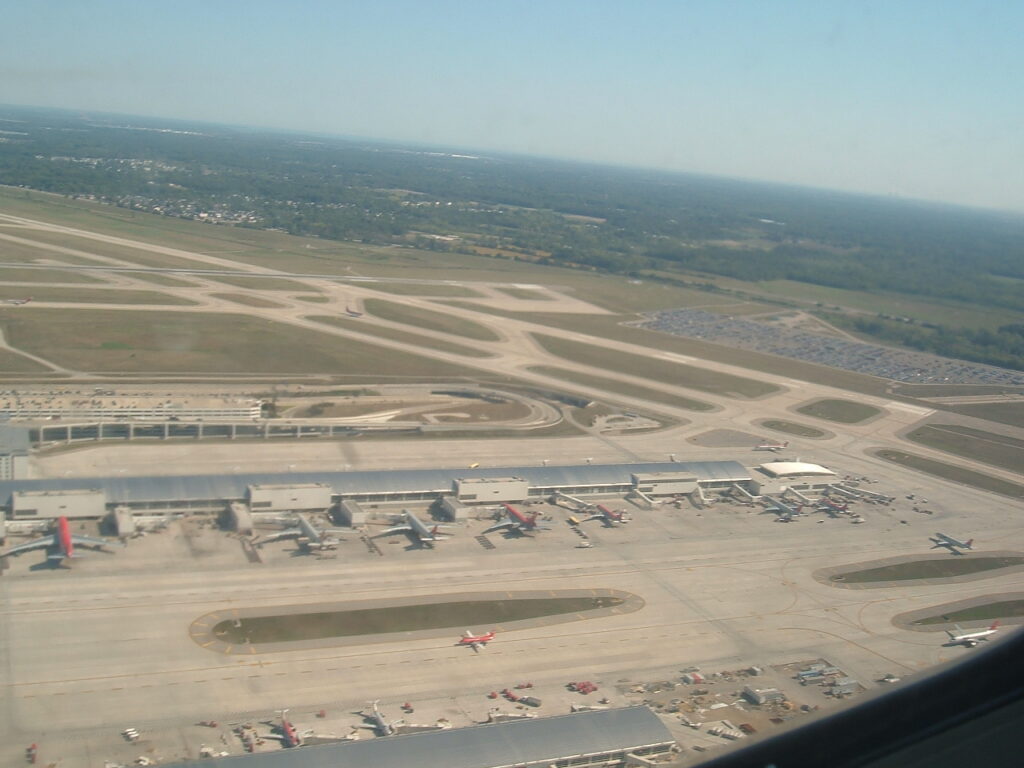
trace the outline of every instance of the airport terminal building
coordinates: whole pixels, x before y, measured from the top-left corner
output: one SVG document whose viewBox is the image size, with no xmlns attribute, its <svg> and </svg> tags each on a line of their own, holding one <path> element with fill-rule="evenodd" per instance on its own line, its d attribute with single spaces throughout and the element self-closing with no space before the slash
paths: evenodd
<svg viewBox="0 0 1024 768">
<path fill-rule="evenodd" d="M 127 509 L 137 513 L 222 512 L 233 502 L 249 504 L 254 511 L 323 510 L 344 502 L 375 503 L 429 502 L 447 498 L 464 505 L 541 500 L 557 492 L 579 496 L 613 495 L 661 497 L 700 492 L 720 493 L 734 486 L 753 489 L 754 481 L 749 470 L 736 461 L 672 462 L 481 468 L 428 469 L 171 476 L 64 478 L 0 481 L 0 503 L 10 519 L 36 519 L 60 516 L 95 517 L 97 510 Z"/>
<path fill-rule="evenodd" d="M 620 766 L 643 763 L 629 758 L 649 759 L 672 752 L 675 742 L 667 728 L 653 712 L 643 705 L 624 708 L 586 712 L 415 734 L 391 736 L 358 741 L 215 759 L 205 759 L 175 764 L 175 768 L 199 768 L 206 765 L 215 768 L 365 768 L 372 766 L 391 768 L 572 768 L 579 766 Z"/>
</svg>

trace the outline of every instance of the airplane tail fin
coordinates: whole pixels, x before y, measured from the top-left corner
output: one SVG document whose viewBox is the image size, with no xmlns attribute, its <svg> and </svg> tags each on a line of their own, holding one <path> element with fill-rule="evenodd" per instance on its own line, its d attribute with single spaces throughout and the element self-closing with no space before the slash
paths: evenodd
<svg viewBox="0 0 1024 768">
<path fill-rule="evenodd" d="M 972 549 L 974 539 L 973 538 L 968 540 L 965 544 L 965 548 L 970 549 Z"/>
<path fill-rule="evenodd" d="M 989 628 L 991 630 L 997 630 L 1000 624 L 1000 620 L 998 619 L 991 624 Z"/>
</svg>

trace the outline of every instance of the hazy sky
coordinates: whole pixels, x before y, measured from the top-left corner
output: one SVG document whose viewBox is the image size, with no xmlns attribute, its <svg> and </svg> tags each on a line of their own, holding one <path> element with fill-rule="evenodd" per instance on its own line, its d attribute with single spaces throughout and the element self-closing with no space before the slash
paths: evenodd
<svg viewBox="0 0 1024 768">
<path fill-rule="evenodd" d="M 171 117 L 592 160 L 1024 210 L 1024 1 L 884 0 L 879 2 L 680 0 L 412 1 L 198 2 L 1 0 L 0 102 Z"/>
</svg>

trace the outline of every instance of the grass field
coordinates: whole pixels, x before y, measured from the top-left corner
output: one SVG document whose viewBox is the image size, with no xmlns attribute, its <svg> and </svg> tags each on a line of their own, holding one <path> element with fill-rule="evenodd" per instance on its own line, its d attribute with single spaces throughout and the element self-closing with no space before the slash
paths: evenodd
<svg viewBox="0 0 1024 768">
<path fill-rule="evenodd" d="M 435 297 L 482 297 L 480 293 L 467 286 L 459 285 L 406 283 L 374 282 L 363 285 L 377 291 L 398 295 Z"/>
<path fill-rule="evenodd" d="M 493 357 L 491 353 L 467 346 L 399 329 L 375 325 L 358 319 L 352 318 L 332 316 L 307 316 L 306 319 L 375 336 L 418 346 L 423 348 L 470 357 L 480 358 Z"/>
<path fill-rule="evenodd" d="M 24 230 L 24 237 L 40 243 L 38 250 L 40 254 L 49 254 L 49 257 L 63 259 L 68 255 L 44 246 L 49 245 L 83 252 L 86 257 L 90 255 L 110 257 L 141 266 L 161 268 L 193 268 L 206 269 L 211 267 L 207 262 L 181 257 L 157 253 L 149 250 L 105 242 L 91 238 L 67 233 L 38 230 Z"/>
<path fill-rule="evenodd" d="M 947 406 L 948 410 L 965 415 L 988 420 L 1009 426 L 1024 427 L 1024 402 L 1017 402 L 970 404 Z"/>
<path fill-rule="evenodd" d="M 475 322 L 444 313 L 404 305 L 381 299 L 368 299 L 363 303 L 367 312 L 381 319 L 482 341 L 497 341 L 501 338 L 489 329 Z"/>
<path fill-rule="evenodd" d="M 691 411 L 709 411 L 714 409 L 713 405 L 694 399 L 682 397 L 658 390 L 607 377 L 595 376 L 553 366 L 531 366 L 529 370 L 574 383 L 590 386 L 612 393 L 641 399 Z"/>
<path fill-rule="evenodd" d="M 819 438 L 824 437 L 826 433 L 821 430 L 808 426 L 793 422 L 780 420 L 765 420 L 758 423 L 764 428 L 796 436 L 811 438 Z"/>
<path fill-rule="evenodd" d="M 19 263 L 58 262 L 76 265 L 95 266 L 105 264 L 102 260 L 89 258 L 81 256 L 59 253 L 31 245 L 16 243 L 0 238 L 0 263 Z M 0 235 L 7 234 L 17 235 L 20 230 L 10 230 L 0 226 Z"/>
<path fill-rule="evenodd" d="M 925 626 L 929 625 L 954 623 L 983 620 L 1006 619 L 1024 616 L 1024 600 L 1015 599 L 1013 600 L 996 601 L 981 604 L 962 609 L 950 611 L 942 614 L 914 621 L 913 624 Z"/>
<path fill-rule="evenodd" d="M 235 286 L 257 290 L 311 292 L 317 289 L 306 284 L 285 278 L 275 277 L 241 276 L 237 277 L 225 276 L 204 276 L 205 279 Z"/>
<path fill-rule="evenodd" d="M 963 426 L 946 424 L 931 423 L 915 429 L 907 434 L 906 438 L 916 443 L 988 464 L 1024 474 L 1024 440 Z"/>
<path fill-rule="evenodd" d="M 132 279 L 169 287 L 195 287 L 195 283 L 186 281 L 178 278 L 163 274 L 157 273 L 136 272 L 131 274 Z"/>
<path fill-rule="evenodd" d="M 209 294 L 212 297 L 221 299 L 243 305 L 255 307 L 270 308 L 279 308 L 285 305 L 260 297 L 247 294 L 221 293 Z"/>
<path fill-rule="evenodd" d="M 551 294 L 534 290 L 511 286 L 498 288 L 499 291 L 517 299 L 533 301 L 551 301 L 555 299 Z"/>
<path fill-rule="evenodd" d="M 54 269 L 21 268 L 0 266 L 0 283 L 9 283 L 14 282 L 44 284 L 63 283 L 99 284 L 105 281 L 85 274 Z"/>
<path fill-rule="evenodd" d="M 608 349 L 598 346 L 535 333 L 531 334 L 546 351 L 559 357 L 606 370 L 626 373 L 647 378 L 667 384 L 734 397 L 753 398 L 779 391 L 774 385 L 680 363 L 676 363 L 626 352 Z"/>
<path fill-rule="evenodd" d="M 31 291 L 33 302 L 92 303 L 161 305 L 196 305 L 197 302 L 184 298 L 154 291 L 136 290 L 111 287 L 107 288 L 81 288 L 42 286 L 32 286 Z M 26 307 L 26 311 L 33 312 L 35 307 Z"/>
<path fill-rule="evenodd" d="M 1024 499 L 1024 486 L 962 467 L 948 464 L 912 454 L 886 449 L 873 451 L 875 455 L 884 460 L 942 478 L 987 491 L 1018 499 Z"/>
<path fill-rule="evenodd" d="M 27 373 L 46 372 L 50 369 L 32 360 L 14 352 L 4 349 L 0 349 L 0 372 L 7 373 Z M 3 312 L 0 312 L 0 325 L 3 321 Z"/>
<path fill-rule="evenodd" d="M 1024 386 L 980 385 L 930 384 L 915 384 L 899 383 L 894 385 L 893 389 L 908 397 L 925 398 L 960 397 L 983 395 L 1024 394 Z"/>
<path fill-rule="evenodd" d="M 796 408 L 797 412 L 810 416 L 838 423 L 851 424 L 861 423 L 882 413 L 881 409 L 865 404 L 851 401 L 835 399 L 824 399 Z"/>
<path fill-rule="evenodd" d="M 988 557 L 966 558 L 949 557 L 938 559 L 923 559 L 863 570 L 852 571 L 832 576 L 831 580 L 846 583 L 863 583 L 955 577 L 1024 564 L 1024 557 Z"/>
<path fill-rule="evenodd" d="M 10 345 L 74 370 L 109 372 L 171 373 L 199 372 L 206 373 L 286 374 L 323 373 L 388 380 L 455 379 L 459 377 L 481 378 L 480 371 L 318 332 L 240 315 L 147 311 L 39 309 L 31 313 L 0 312 L 0 324 Z"/>
</svg>

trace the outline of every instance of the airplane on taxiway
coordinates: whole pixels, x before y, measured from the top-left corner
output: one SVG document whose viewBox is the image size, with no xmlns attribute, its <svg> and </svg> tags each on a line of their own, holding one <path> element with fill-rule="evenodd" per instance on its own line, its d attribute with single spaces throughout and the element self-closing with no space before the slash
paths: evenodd
<svg viewBox="0 0 1024 768">
<path fill-rule="evenodd" d="M 61 515 L 56 522 L 56 530 L 52 534 L 12 547 L 0 554 L 3 558 L 31 550 L 45 547 L 51 550 L 46 559 L 51 561 L 60 562 L 66 559 L 79 557 L 80 553 L 75 550 L 75 545 L 98 548 L 103 548 L 108 546 L 112 543 L 104 539 L 79 535 L 71 532 L 67 517 Z"/>
<path fill-rule="evenodd" d="M 998 630 L 999 624 L 999 620 L 995 620 L 987 629 L 970 632 L 965 632 L 958 625 L 954 625 L 957 632 L 946 630 L 949 640 L 944 646 L 963 645 L 967 647 L 973 647 L 982 642 L 988 641 L 991 635 L 995 634 Z"/>
<path fill-rule="evenodd" d="M 783 450 L 788 447 L 789 443 L 788 441 L 784 442 L 763 442 L 756 446 L 755 446 L 753 450 L 758 451 L 768 451 L 777 452 Z"/>
<path fill-rule="evenodd" d="M 933 548 L 947 548 L 954 554 L 963 554 L 958 550 L 963 549 L 969 550 L 973 548 L 973 538 L 963 542 L 940 532 L 936 532 L 935 537 L 929 537 L 934 544 Z"/>
<path fill-rule="evenodd" d="M 492 526 L 483 531 L 484 534 L 503 529 L 522 534 L 526 534 L 538 530 L 548 530 L 536 524 L 540 513 L 532 512 L 529 516 L 525 515 L 507 503 L 503 505 L 507 520 Z"/>
<path fill-rule="evenodd" d="M 460 639 L 458 644 L 472 647 L 474 651 L 478 652 L 480 648 L 485 647 L 487 643 L 494 639 L 496 632 L 495 630 L 479 635 L 473 635 L 471 631 L 467 630 Z"/>
</svg>

